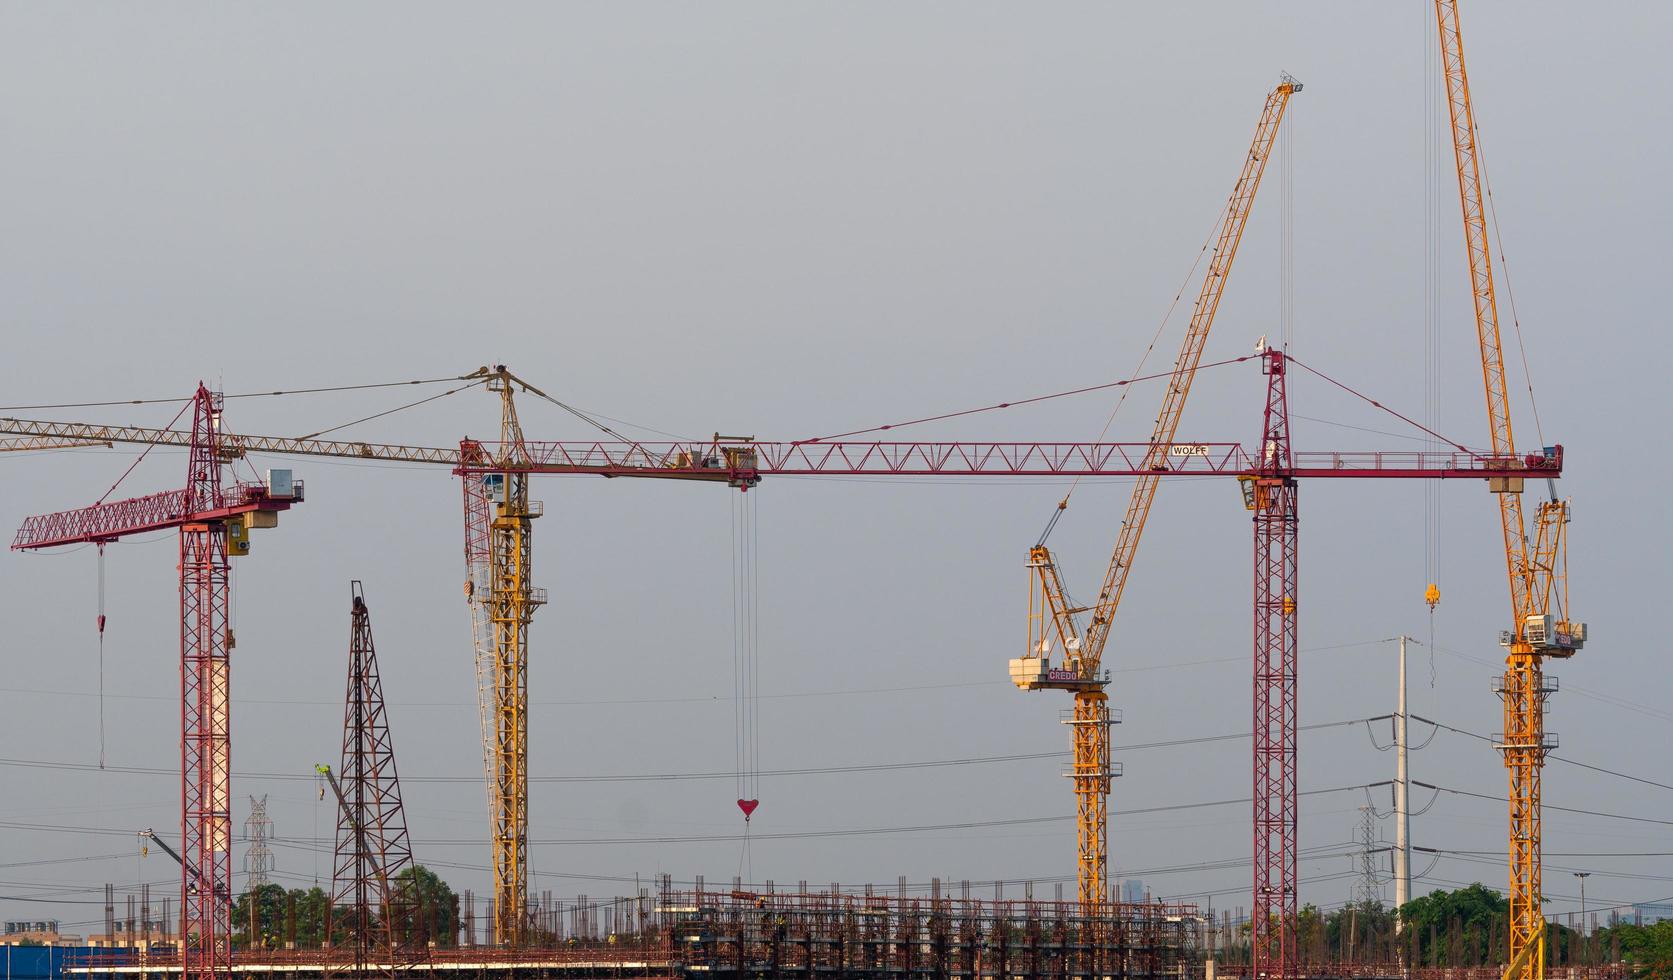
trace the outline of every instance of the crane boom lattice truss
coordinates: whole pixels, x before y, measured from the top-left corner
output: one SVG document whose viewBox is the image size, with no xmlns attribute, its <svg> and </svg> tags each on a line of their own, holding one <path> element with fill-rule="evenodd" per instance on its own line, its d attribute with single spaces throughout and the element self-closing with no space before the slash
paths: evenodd
<svg viewBox="0 0 1673 980">
<path fill-rule="evenodd" d="M 1289 99 L 1303 87 L 1287 75 L 1267 96 L 1242 168 L 1221 216 L 1211 257 L 1149 441 L 1140 461 L 1142 473 L 1135 483 L 1100 591 L 1089 610 L 1075 608 L 1067 601 L 1054 558 L 1042 539 L 1030 552 L 1031 577 L 1029 658 L 1044 660 L 1053 641 L 1062 645 L 1068 677 L 1054 680 L 1036 665 L 1013 666 L 1013 679 L 1026 690 L 1061 688 L 1071 691 L 1074 701 L 1071 721 L 1074 762 L 1070 773 L 1077 802 L 1077 878 L 1079 899 L 1088 910 L 1108 903 L 1107 805 L 1111 776 L 1109 733 L 1111 717 L 1105 692 L 1107 678 L 1100 672 L 1103 652 L 1158 489 L 1161 471 L 1167 469 L 1186 403 Z M 1091 612 L 1083 627 L 1081 614 Z"/>
<path fill-rule="evenodd" d="M 1553 499 L 1537 505 L 1536 535 L 1530 552 L 1521 497 L 1522 480 L 1509 478 L 1489 481 L 1499 508 L 1513 624 L 1500 638 L 1508 653 L 1499 692 L 1503 703 L 1503 730 L 1499 745 L 1508 779 L 1508 878 L 1510 911 L 1508 980 L 1539 980 L 1544 976 L 1545 922 L 1542 907 L 1541 775 L 1549 741 L 1544 728 L 1545 699 L 1551 693 L 1543 674 L 1543 658 L 1572 656 L 1585 642 L 1585 624 L 1570 622 L 1566 591 L 1566 527 L 1569 517 L 1568 503 Z M 1484 171 L 1464 55 L 1457 0 L 1434 0 L 1477 334 L 1493 455 L 1511 460 L 1516 456 L 1484 197 Z"/>
</svg>

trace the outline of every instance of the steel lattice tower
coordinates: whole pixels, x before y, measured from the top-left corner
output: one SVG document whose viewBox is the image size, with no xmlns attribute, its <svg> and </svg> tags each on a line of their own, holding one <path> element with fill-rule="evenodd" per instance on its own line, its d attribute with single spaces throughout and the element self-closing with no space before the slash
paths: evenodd
<svg viewBox="0 0 1673 980">
<path fill-rule="evenodd" d="M 341 778 L 332 782 L 340 801 L 331 903 L 333 926 L 339 923 L 334 910 L 346 907 L 348 914 L 342 925 L 354 934 L 357 974 L 366 972 L 369 952 L 376 949 L 392 967 L 404 927 L 416 925 L 416 893 L 396 886 L 395 879 L 413 863 L 367 606 L 358 581 L 352 583 L 352 620 Z"/>
<path fill-rule="evenodd" d="M 250 843 L 245 859 L 245 869 L 247 876 L 247 890 L 252 890 L 270 883 L 269 873 L 275 868 L 271 849 L 267 843 L 271 835 L 272 821 L 267 812 L 266 806 L 267 798 L 265 794 L 259 798 L 250 795 L 250 814 L 245 823 L 246 833 Z"/>
<path fill-rule="evenodd" d="M 1269 379 L 1258 474 L 1254 481 L 1254 583 L 1253 816 L 1254 831 L 1252 949 L 1254 978 L 1287 979 L 1299 976 L 1295 928 L 1297 909 L 1297 698 L 1298 506 L 1287 415 L 1286 360 L 1280 351 L 1269 351 L 1264 366 Z"/>
<path fill-rule="evenodd" d="M 513 401 L 513 379 L 501 366 L 491 378 L 487 387 L 502 398 L 501 455 L 492 462 L 502 469 L 486 478 L 466 476 L 467 562 L 472 571 L 471 583 L 487 578 L 486 617 L 478 610 L 473 618 L 479 641 L 478 683 L 490 682 L 493 694 L 483 702 L 492 712 L 492 722 L 484 718 L 484 732 L 492 731 L 490 808 L 493 828 L 493 942 L 498 945 L 519 945 L 527 929 L 528 689 L 528 630 L 534 611 L 546 602 L 546 590 L 532 586 L 532 522 L 544 512 L 539 501 L 529 499 L 529 456 Z M 462 448 L 461 459 L 481 450 Z"/>
<path fill-rule="evenodd" d="M 1381 903 L 1381 886 L 1374 858 L 1377 847 L 1374 809 L 1368 805 L 1360 805 L 1360 823 L 1358 829 L 1358 841 L 1360 849 L 1357 872 L 1359 877 L 1353 889 L 1352 902 L 1366 906 Z"/>
<path fill-rule="evenodd" d="M 179 557 L 182 617 L 181 650 L 182 710 L 182 914 L 186 955 L 184 965 L 186 980 L 231 976 L 230 661 L 229 573 L 226 523 L 219 521 L 195 521 L 181 526 Z M 186 497 L 188 512 L 205 513 L 221 504 L 222 462 L 220 451 L 221 396 L 200 387 L 195 403 Z"/>
</svg>

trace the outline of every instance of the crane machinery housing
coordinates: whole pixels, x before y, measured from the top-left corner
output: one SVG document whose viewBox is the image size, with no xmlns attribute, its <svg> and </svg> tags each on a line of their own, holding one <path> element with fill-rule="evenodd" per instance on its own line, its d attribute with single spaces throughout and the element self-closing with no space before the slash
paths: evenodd
<svg viewBox="0 0 1673 980">
<path fill-rule="evenodd" d="M 1029 638 L 1025 656 L 1010 660 L 1011 681 L 1024 690 L 1064 689 L 1073 695 L 1073 711 L 1066 720 L 1072 734 L 1073 762 L 1069 772 L 1077 803 L 1077 877 L 1079 901 L 1090 910 L 1108 903 L 1107 804 L 1112 776 L 1120 774 L 1111 761 L 1109 729 L 1113 718 L 1107 702 L 1108 673 L 1102 669 L 1103 653 L 1163 472 L 1169 469 L 1169 460 L 1196 452 L 1196 446 L 1174 446 L 1182 414 L 1290 97 L 1303 89 L 1301 84 L 1286 74 L 1266 97 L 1257 127 L 1233 190 L 1223 210 L 1210 260 L 1141 465 L 1100 591 L 1092 604 L 1078 607 L 1067 596 L 1054 558 L 1043 536 L 1030 551 Z M 1055 647 L 1062 649 L 1061 667 L 1052 668 L 1049 661 Z M 1065 496 L 1057 513 L 1068 505 Z"/>
</svg>

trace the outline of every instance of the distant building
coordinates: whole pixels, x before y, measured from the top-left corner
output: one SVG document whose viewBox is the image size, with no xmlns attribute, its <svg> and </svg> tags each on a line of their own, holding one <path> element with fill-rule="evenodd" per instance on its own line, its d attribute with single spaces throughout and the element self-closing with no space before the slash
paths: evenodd
<svg viewBox="0 0 1673 980">
<path fill-rule="evenodd" d="M 1141 879 L 1133 878 L 1119 880 L 1119 901 L 1126 903 L 1141 903 L 1145 901 L 1145 887 Z"/>
<path fill-rule="evenodd" d="M 1646 925 L 1665 920 L 1673 919 L 1673 903 L 1667 902 L 1636 903 L 1633 907 L 1637 919 Z"/>
<path fill-rule="evenodd" d="M 59 920 L 21 920 L 19 921 L 6 921 L 4 925 L 5 934 L 9 936 L 29 932 L 58 932 Z"/>
<path fill-rule="evenodd" d="M 80 945 L 82 941 L 81 937 L 72 935 L 67 936 L 60 933 L 58 920 L 20 920 L 4 922 L 4 934 L 0 936 L 0 946 L 63 946 Z"/>
</svg>

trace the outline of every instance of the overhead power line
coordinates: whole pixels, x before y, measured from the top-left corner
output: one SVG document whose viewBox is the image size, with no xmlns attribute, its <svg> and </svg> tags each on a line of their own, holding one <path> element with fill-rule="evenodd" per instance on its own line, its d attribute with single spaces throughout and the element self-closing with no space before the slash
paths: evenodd
<svg viewBox="0 0 1673 980">
<path fill-rule="evenodd" d="M 1638 816 L 1579 808 L 1559 806 L 1545 803 L 1543 809 L 1549 811 L 1556 811 L 1628 821 L 1673 826 L 1673 820 L 1660 818 Z M 1450 794 L 1502 803 L 1508 802 L 1507 797 L 1439 786 L 1416 780 L 1410 780 L 1412 785 Z"/>
<path fill-rule="evenodd" d="M 1581 768 L 1664 789 L 1673 790 L 1673 784 L 1664 783 L 1612 769 L 1583 762 L 1548 752 L 1544 757 L 1548 760 L 1561 762 Z M 1493 739 L 1489 736 L 1437 722 L 1412 713 L 1411 718 L 1440 729 L 1491 743 Z"/>
<path fill-rule="evenodd" d="M 1061 758 L 1070 755 L 1065 751 L 1042 752 L 918 761 L 839 765 L 762 770 L 762 775 L 775 777 L 944 768 Z M 531 776 L 530 783 L 646 782 L 732 779 L 733 772 L 661 772 L 657 773 Z M 0 758 L 0 766 L 86 772 L 106 772 L 153 775 L 176 775 L 178 770 L 161 767 L 135 767 L 10 758 Z M 1250 738 L 1250 733 L 1241 732 L 1116 746 L 1116 752 L 1131 752 Z M 477 783 L 481 775 L 408 775 L 403 780 L 409 783 Z M 311 781 L 317 777 L 313 773 L 259 772 L 237 772 L 235 777 L 274 780 Z M 1301 732 L 1353 726 L 1386 719 L 1388 714 L 1374 717 L 1301 726 Z M 1137 810 L 1123 810 L 1127 813 L 1144 812 Z"/>
</svg>

